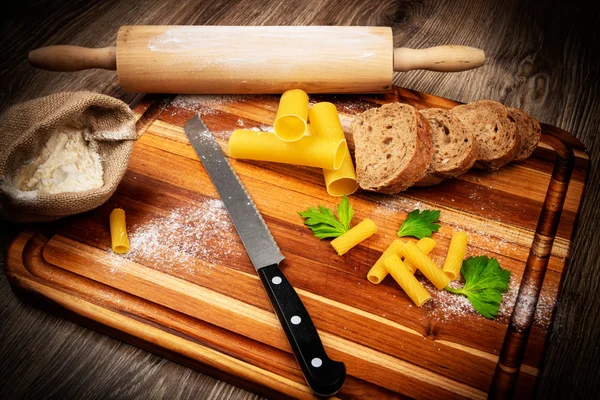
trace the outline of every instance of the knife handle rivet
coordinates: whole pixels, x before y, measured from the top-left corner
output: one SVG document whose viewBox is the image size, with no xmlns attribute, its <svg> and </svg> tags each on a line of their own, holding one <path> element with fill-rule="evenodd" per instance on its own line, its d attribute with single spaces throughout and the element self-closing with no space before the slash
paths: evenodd
<svg viewBox="0 0 600 400">
<path fill-rule="evenodd" d="M 276 285 L 278 285 L 282 282 L 282 278 L 278 276 L 276 276 L 272 278 L 272 283 Z"/>
<path fill-rule="evenodd" d="M 292 316 L 290 320 L 292 324 L 297 325 L 301 323 L 301 318 L 298 316 Z"/>
<path fill-rule="evenodd" d="M 311 361 L 311 365 L 316 368 L 320 368 L 318 367 L 322 366 L 322 360 L 319 358 L 313 358 Z"/>
</svg>

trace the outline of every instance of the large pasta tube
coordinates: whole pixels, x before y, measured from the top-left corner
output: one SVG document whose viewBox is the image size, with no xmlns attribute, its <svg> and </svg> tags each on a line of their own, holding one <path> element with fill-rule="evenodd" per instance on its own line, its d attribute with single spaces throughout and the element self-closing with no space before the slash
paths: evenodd
<svg viewBox="0 0 600 400">
<path fill-rule="evenodd" d="M 109 217 L 112 248 L 113 251 L 120 254 L 128 252 L 130 248 L 130 244 L 128 238 L 126 226 L 125 212 L 123 209 L 117 208 L 112 211 Z"/>
<path fill-rule="evenodd" d="M 349 152 L 347 152 L 341 166 L 338 170 L 323 169 L 323 172 L 325 181 L 326 189 L 329 195 L 339 197 L 352 194 L 358 189 L 358 186 L 355 169 Z"/>
<path fill-rule="evenodd" d="M 459 275 L 465 255 L 468 242 L 468 235 L 464 232 L 454 232 L 452 236 L 445 262 L 442 270 L 451 280 L 455 280 Z"/>
<path fill-rule="evenodd" d="M 419 307 L 431 298 L 430 294 L 427 291 L 408 269 L 401 260 L 398 254 L 394 254 L 384 260 L 385 266 L 390 274 L 406 293 L 413 302 Z"/>
<path fill-rule="evenodd" d="M 420 249 L 412 242 L 408 242 L 400 252 L 400 255 L 404 256 L 406 260 L 415 265 L 438 290 L 441 290 L 448 285 L 449 279 L 447 275 L 443 273 L 441 269 Z"/>
<path fill-rule="evenodd" d="M 383 261 L 393 254 L 399 253 L 405 245 L 405 243 L 397 239 L 392 242 L 392 243 L 382 254 L 380 257 L 369 271 L 367 277 L 371 283 L 378 284 L 387 276 L 388 272 Z M 426 254 L 428 254 L 432 251 L 436 244 L 435 240 L 426 237 L 419 240 L 415 245 Z M 413 275 L 417 268 L 406 260 L 402 262 Z"/>
<path fill-rule="evenodd" d="M 275 121 L 274 128 L 275 133 L 282 141 L 292 142 L 301 139 L 307 130 L 308 103 L 309 101 L 308 96 L 303 90 L 297 89 L 293 89 L 283 93 L 281 97 Z"/>
<path fill-rule="evenodd" d="M 359 243 L 368 238 L 377 232 L 377 227 L 373 221 L 367 218 L 354 227 L 335 239 L 331 241 L 331 245 L 340 256 L 344 254 Z"/>
<path fill-rule="evenodd" d="M 313 134 L 334 139 L 345 139 L 345 137 L 336 107 L 332 103 L 326 102 L 322 102 L 316 104 L 309 109 L 308 114 L 308 118 L 310 122 L 310 129 Z M 339 170 L 323 169 L 323 171 L 327 192 L 333 196 L 340 196 L 352 194 L 357 190 L 358 186 L 356 177 L 356 173 L 349 150 L 348 150 Z"/>
<path fill-rule="evenodd" d="M 346 154 L 347 148 L 345 139 L 334 139 L 317 136 L 304 136 L 301 140 L 292 143 L 282 141 L 273 134 L 268 132 L 261 132 L 246 130 L 235 130 L 228 141 L 229 155 L 236 158 L 267 161 L 331 169 L 339 169 Z"/>
</svg>

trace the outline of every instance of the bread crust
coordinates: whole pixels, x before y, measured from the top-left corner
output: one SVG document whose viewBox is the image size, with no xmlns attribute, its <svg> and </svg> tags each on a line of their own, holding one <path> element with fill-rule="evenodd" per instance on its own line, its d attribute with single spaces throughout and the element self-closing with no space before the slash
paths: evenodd
<svg viewBox="0 0 600 400">
<path fill-rule="evenodd" d="M 368 110 L 356 117 L 353 122 L 352 127 L 354 137 L 357 179 L 360 187 L 365 190 L 373 191 L 390 194 L 398 193 L 406 189 L 425 176 L 432 159 L 432 144 L 431 129 L 429 123 L 418 111 L 415 107 L 402 103 L 394 103 L 384 105 L 377 109 Z M 365 151 L 365 143 L 368 137 L 377 134 L 373 132 L 368 132 L 364 123 L 379 118 L 386 117 L 382 114 L 388 111 L 400 113 L 402 109 L 409 110 L 415 115 L 416 126 L 410 128 L 415 135 L 415 147 L 409 154 L 410 159 L 406 162 L 405 167 L 392 176 L 378 181 L 378 185 L 374 186 L 367 184 L 371 175 L 365 172 L 365 160 L 370 155 L 361 153 Z"/>
<path fill-rule="evenodd" d="M 475 162 L 474 167 L 483 169 L 496 170 L 515 159 L 520 149 L 520 136 L 516 129 L 516 125 L 513 118 L 509 114 L 508 108 L 500 103 L 489 100 L 481 100 L 472 103 L 455 107 L 451 111 L 455 116 L 459 118 L 472 133 L 477 143 L 479 149 L 476 164 Z M 500 129 L 507 130 L 508 143 L 509 147 L 503 152 L 499 152 L 492 157 L 485 157 L 482 153 L 481 149 L 484 145 L 480 142 L 486 138 L 479 138 L 473 124 L 474 120 L 485 111 L 492 114 L 492 117 L 485 122 L 496 124 Z"/>
<path fill-rule="evenodd" d="M 531 156 L 534 150 L 536 149 L 541 136 L 541 127 L 538 121 L 534 117 L 519 109 L 509 107 L 509 114 L 515 119 L 517 130 L 519 131 L 521 138 L 521 143 L 517 155 L 513 161 L 518 162 L 523 161 Z"/>
<path fill-rule="evenodd" d="M 425 176 L 414 185 L 417 186 L 429 186 L 437 184 L 446 179 L 456 177 L 466 172 L 474 165 L 477 155 L 477 149 L 475 141 L 471 133 L 460 120 L 447 110 L 436 108 L 429 108 L 419 112 L 430 122 L 433 144 L 432 162 Z M 453 139 L 463 140 L 467 140 L 467 152 L 461 152 L 453 161 L 459 161 L 458 164 L 450 167 L 443 167 L 435 163 L 436 157 L 436 151 L 442 151 L 444 143 L 436 143 L 436 137 L 433 125 L 436 121 L 443 124 L 446 128 L 454 130 L 451 132 Z M 447 165 L 455 164 L 449 162 Z M 454 143 L 447 143 L 450 146 Z M 436 150 L 435 146 L 439 147 Z"/>
</svg>

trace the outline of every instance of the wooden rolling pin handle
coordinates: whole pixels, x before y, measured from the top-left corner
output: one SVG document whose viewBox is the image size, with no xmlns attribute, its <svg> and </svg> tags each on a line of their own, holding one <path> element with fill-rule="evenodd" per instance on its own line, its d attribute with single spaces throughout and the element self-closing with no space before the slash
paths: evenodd
<svg viewBox="0 0 600 400">
<path fill-rule="evenodd" d="M 467 46 L 447 45 L 422 49 L 398 48 L 394 49 L 393 60 L 393 69 L 400 72 L 419 69 L 446 72 L 454 72 L 463 71 L 479 67 L 485 63 L 485 54 L 483 50 Z"/>
<path fill-rule="evenodd" d="M 29 63 L 35 67 L 52 71 L 68 72 L 96 68 L 111 70 L 116 70 L 116 47 L 94 48 L 86 48 L 77 46 L 63 45 L 55 45 L 36 49 L 31 51 L 28 56 Z"/>
</svg>

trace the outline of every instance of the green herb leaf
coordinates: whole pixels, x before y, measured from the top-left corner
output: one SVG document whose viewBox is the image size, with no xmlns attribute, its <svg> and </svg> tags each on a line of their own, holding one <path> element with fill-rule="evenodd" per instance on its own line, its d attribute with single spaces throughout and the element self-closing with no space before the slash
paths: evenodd
<svg viewBox="0 0 600 400">
<path fill-rule="evenodd" d="M 346 196 L 344 196 L 341 201 L 337 209 L 338 217 L 335 216 L 333 210 L 327 208 L 319 204 L 318 209 L 310 207 L 306 210 L 298 213 L 304 220 L 305 225 L 309 227 L 315 236 L 320 239 L 337 237 L 350 230 L 350 223 L 353 217 L 354 213 L 353 209 Z"/>
<path fill-rule="evenodd" d="M 440 226 L 437 222 L 439 222 L 440 210 L 426 210 L 420 211 L 417 209 L 408 214 L 407 218 L 402 224 L 398 233 L 398 237 L 411 236 L 420 239 L 424 237 L 429 237 L 433 232 L 437 232 Z"/>
<path fill-rule="evenodd" d="M 510 279 L 510 271 L 502 269 L 496 259 L 485 256 L 478 256 L 476 257 L 471 257 L 463 261 L 461 273 L 465 279 L 465 283 L 463 287 L 458 289 L 447 287 L 444 289 L 450 292 L 467 296 L 469 300 L 477 311 L 485 317 L 492 319 L 498 314 L 500 304 L 503 296 L 502 294 L 508 290 L 508 283 Z"/>
<path fill-rule="evenodd" d="M 337 211 L 338 217 L 340 221 L 346 230 L 350 230 L 350 222 L 354 215 L 354 211 L 351 205 L 348 200 L 346 195 L 344 195 L 338 207 Z"/>
</svg>

